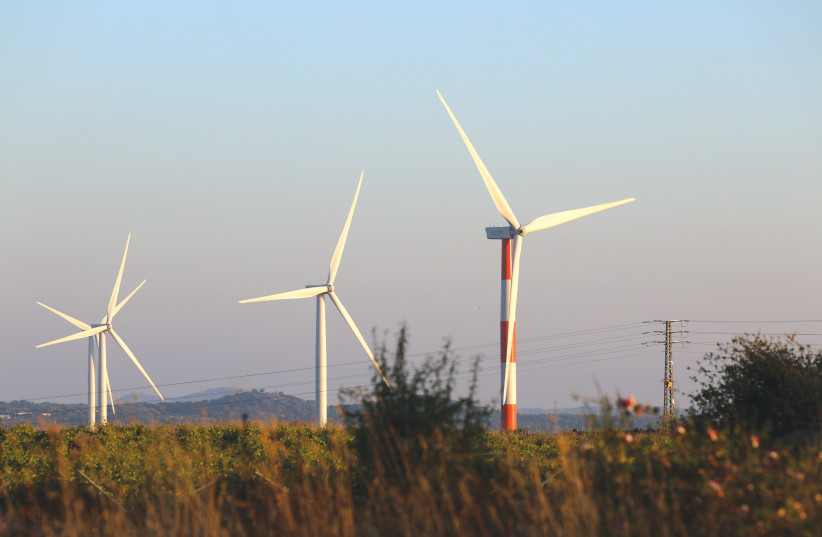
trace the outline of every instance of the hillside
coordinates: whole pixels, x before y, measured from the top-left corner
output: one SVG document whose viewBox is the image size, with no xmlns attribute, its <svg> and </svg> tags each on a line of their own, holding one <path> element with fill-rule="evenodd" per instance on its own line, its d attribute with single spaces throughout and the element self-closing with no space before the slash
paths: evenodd
<svg viewBox="0 0 822 537">
<path fill-rule="evenodd" d="M 241 421 L 245 418 L 253 421 L 266 423 L 275 421 L 292 422 L 313 422 L 315 414 L 314 402 L 277 392 L 266 392 L 262 389 L 240 392 L 211 399 L 203 399 L 192 401 L 190 396 L 167 402 L 130 402 L 117 404 L 115 414 L 109 410 L 109 422 L 122 424 L 193 423 L 197 422 L 205 424 Z M 63 426 L 74 426 L 87 424 L 87 406 L 83 404 L 64 404 L 49 402 L 39 403 L 24 401 L 0 402 L 0 425 L 8 426 L 18 423 L 40 424 L 53 423 Z M 580 410 L 573 413 L 548 414 L 522 413 L 518 414 L 518 427 L 534 432 L 580 431 L 590 428 L 589 420 Z M 658 421 L 655 416 L 635 420 L 634 426 L 647 429 Z M 494 410 L 488 421 L 490 428 L 496 428 L 500 421 L 499 410 Z M 339 422 L 338 410 L 330 405 L 328 412 L 329 422 Z"/>
<path fill-rule="evenodd" d="M 266 392 L 262 390 L 252 390 L 223 396 L 212 400 L 153 402 L 132 402 L 117 404 L 115 413 L 109 410 L 108 417 L 110 422 L 123 424 L 138 423 L 144 424 L 197 422 L 204 423 L 239 421 L 245 418 L 255 421 L 312 421 L 315 412 L 313 401 L 308 401 L 278 392 Z M 28 423 L 32 424 L 51 423 L 66 426 L 82 425 L 87 423 L 87 404 L 36 403 L 27 401 L 13 401 L 8 403 L 0 401 L 0 424 Z"/>
</svg>

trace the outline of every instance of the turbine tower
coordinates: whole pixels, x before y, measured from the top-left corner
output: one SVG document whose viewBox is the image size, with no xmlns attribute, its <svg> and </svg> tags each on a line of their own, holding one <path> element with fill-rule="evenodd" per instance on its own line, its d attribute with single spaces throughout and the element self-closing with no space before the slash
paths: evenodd
<svg viewBox="0 0 822 537">
<path fill-rule="evenodd" d="M 241 300 L 240 303 L 260 302 L 278 300 L 317 297 L 316 322 L 315 377 L 316 402 L 319 426 L 325 426 L 327 419 L 327 362 L 326 329 L 324 296 L 328 296 L 337 308 L 379 373 L 383 381 L 391 388 L 374 356 L 351 317 L 335 293 L 334 281 L 337 273 L 358 197 L 364 173 L 362 172 L 349 213 L 339 240 L 331 260 L 328 278 L 325 284 L 308 285 L 302 289 L 251 299 Z"/>
<path fill-rule="evenodd" d="M 438 96 L 451 118 L 474 161 L 498 211 L 508 223 L 508 226 L 486 228 L 487 239 L 502 240 L 501 322 L 500 327 L 501 367 L 501 429 L 516 430 L 516 310 L 518 289 L 519 269 L 523 238 L 526 234 L 550 228 L 603 210 L 634 201 L 635 197 L 579 209 L 550 214 L 537 218 L 526 225 L 521 225 L 459 123 L 439 91 Z"/>
<path fill-rule="evenodd" d="M 81 332 L 37 346 L 38 348 L 73 340 L 85 338 L 89 339 L 88 361 L 89 383 L 89 425 L 93 427 L 96 423 L 105 424 L 107 420 L 108 397 L 111 393 L 107 370 L 106 339 L 105 335 L 107 331 L 149 382 L 159 396 L 163 399 L 162 395 L 127 345 L 113 329 L 112 322 L 115 316 L 122 308 L 147 281 L 143 280 L 125 299 L 117 303 L 125 263 L 130 239 L 129 234 L 121 265 L 107 309 L 106 314 L 99 324 L 89 325 L 40 302 L 36 302 L 82 330 Z M 94 352 L 96 345 L 98 353 L 98 363 L 96 369 L 94 362 Z M 99 408 L 99 421 L 97 416 L 96 408 Z M 95 379 L 95 368 L 99 375 Z"/>
</svg>

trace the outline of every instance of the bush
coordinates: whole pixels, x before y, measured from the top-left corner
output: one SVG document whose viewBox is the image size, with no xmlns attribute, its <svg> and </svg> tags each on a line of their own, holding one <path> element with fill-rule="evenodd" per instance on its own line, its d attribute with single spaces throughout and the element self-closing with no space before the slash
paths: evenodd
<svg viewBox="0 0 822 537">
<path fill-rule="evenodd" d="M 822 424 L 822 352 L 813 353 L 810 347 L 799 344 L 793 335 L 775 339 L 755 334 L 735 337 L 730 344 L 719 345 L 717 353 L 709 353 L 697 363 L 697 376 L 692 377 L 699 385 L 699 390 L 692 396 L 697 416 L 751 429 L 770 428 L 773 434 L 780 435 L 794 431 L 810 429 L 819 431 Z"/>
<path fill-rule="evenodd" d="M 417 467 L 426 460 L 434 466 L 455 455 L 460 457 L 475 452 L 482 441 L 482 434 L 491 411 L 479 405 L 475 397 L 477 384 L 477 362 L 475 362 L 468 396 L 454 398 L 456 379 L 456 367 L 447 342 L 438 357 L 428 357 L 421 366 L 410 369 L 406 355 L 408 328 L 402 325 L 399 332 L 391 366 L 388 362 L 389 351 L 385 342 L 377 348 L 377 359 L 391 386 L 386 386 L 375 372 L 372 392 L 365 394 L 349 391 L 342 396 L 359 404 L 348 405 L 344 415 L 345 423 L 355 438 L 355 444 L 363 462 L 368 462 L 371 470 L 378 468 L 397 478 L 402 476 L 409 467 Z"/>
</svg>

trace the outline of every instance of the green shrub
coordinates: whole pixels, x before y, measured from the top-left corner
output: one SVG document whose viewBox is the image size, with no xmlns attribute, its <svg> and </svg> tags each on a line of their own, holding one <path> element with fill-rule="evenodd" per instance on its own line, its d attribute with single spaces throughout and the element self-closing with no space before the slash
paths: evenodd
<svg viewBox="0 0 822 537">
<path fill-rule="evenodd" d="M 692 378 L 699 383 L 699 389 L 692 397 L 697 416 L 726 422 L 731 426 L 737 425 L 749 430 L 768 428 L 777 436 L 794 431 L 810 429 L 816 431 L 822 430 L 822 351 L 814 352 L 810 347 L 799 344 L 792 335 L 777 340 L 757 335 L 735 337 L 729 345 L 719 345 L 717 353 L 708 353 L 697 365 L 697 375 Z"/>
</svg>

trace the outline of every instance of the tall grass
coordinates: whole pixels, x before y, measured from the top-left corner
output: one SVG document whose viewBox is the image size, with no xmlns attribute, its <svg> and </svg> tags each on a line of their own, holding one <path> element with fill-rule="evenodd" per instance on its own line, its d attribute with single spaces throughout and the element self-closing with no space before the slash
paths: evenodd
<svg viewBox="0 0 822 537">
<path fill-rule="evenodd" d="M 630 434 L 615 428 L 588 434 L 479 433 L 474 444 L 455 447 L 439 431 L 411 442 L 391 436 L 381 439 L 387 448 L 364 454 L 351 431 L 340 427 L 317 428 L 303 425 L 238 424 L 217 426 L 104 426 L 93 432 L 83 427 L 68 429 L 0 428 L 0 533 L 7 535 L 341 535 L 561 535 L 570 536 L 819 535 L 822 524 L 822 496 L 819 491 L 822 457 L 818 446 L 780 447 L 738 431 L 699 430 L 677 425 L 668 433 Z"/>
</svg>

